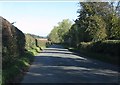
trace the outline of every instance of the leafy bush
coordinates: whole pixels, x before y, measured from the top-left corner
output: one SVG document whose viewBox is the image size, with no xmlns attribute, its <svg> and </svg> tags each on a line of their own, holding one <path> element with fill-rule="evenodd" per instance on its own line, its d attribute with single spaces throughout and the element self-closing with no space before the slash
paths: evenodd
<svg viewBox="0 0 120 85">
<path fill-rule="evenodd" d="M 39 47 L 36 47 L 35 49 L 38 54 L 40 51 L 41 51 Z"/>
<path fill-rule="evenodd" d="M 105 40 L 105 41 L 91 42 L 81 42 L 79 45 L 79 49 L 81 49 L 87 51 L 101 53 L 107 54 L 111 55 L 120 56 L 119 49 L 120 51 L 120 40 Z"/>
<path fill-rule="evenodd" d="M 36 45 L 35 37 L 34 39 L 32 36 L 25 34 L 16 27 L 14 26 L 9 22 L 5 19 L 1 17 L 0 18 L 2 21 L 2 23 L 0 23 L 0 27 L 2 24 L 2 82 L 3 84 L 7 82 L 9 82 L 9 83 L 13 81 L 15 77 L 19 74 L 27 67 L 28 67 L 33 60 L 34 57 L 32 56 L 36 55 L 37 52 L 40 52 L 40 50 Z"/>
<path fill-rule="evenodd" d="M 48 47 L 53 44 L 49 41 L 46 43 L 46 47 Z"/>
<path fill-rule="evenodd" d="M 81 42 L 78 47 L 78 49 L 87 50 L 85 51 L 90 51 L 91 45 L 92 47 L 93 42 Z"/>
<path fill-rule="evenodd" d="M 2 65 L 3 69 L 9 67 L 10 64 L 14 63 L 15 60 L 20 57 L 20 54 L 21 56 L 24 52 L 25 46 L 25 41 L 24 34 L 17 28 L 11 24 L 9 23 L 11 22 L 9 22 L 5 19 L 1 17 L 2 21 L 2 23 L 0 23 L 2 26 L 2 51 L 3 49 L 2 54 Z"/>
<path fill-rule="evenodd" d="M 28 50 L 34 49 L 36 47 L 36 43 L 35 38 L 34 38 L 30 35 L 29 34 L 25 34 L 25 38 L 26 42 L 25 44 L 25 48 Z"/>
<path fill-rule="evenodd" d="M 119 61 L 118 62 L 120 54 L 119 52 L 120 48 L 120 40 L 104 40 L 106 41 L 91 42 L 82 42 L 79 44 L 79 48 L 80 52 L 89 57 L 90 57 L 103 61 L 118 65 Z"/>
<path fill-rule="evenodd" d="M 104 40 L 106 41 L 97 42 L 93 43 L 93 47 L 92 45 L 91 50 L 95 51 L 93 52 L 98 52 L 107 54 L 111 55 L 120 56 L 119 49 L 120 51 L 120 40 Z"/>
<path fill-rule="evenodd" d="M 25 68 L 29 68 L 28 67 L 33 60 L 33 53 L 29 52 L 25 52 L 27 53 L 24 53 L 24 55 L 18 59 L 17 58 L 14 62 L 14 64 L 12 64 L 8 67 L 4 69 L 3 68 L 2 75 L 2 82 L 3 84 L 8 83 L 12 83 L 15 78 L 20 74 L 22 73 L 20 72 L 25 72 L 23 71 L 27 69 Z"/>
</svg>

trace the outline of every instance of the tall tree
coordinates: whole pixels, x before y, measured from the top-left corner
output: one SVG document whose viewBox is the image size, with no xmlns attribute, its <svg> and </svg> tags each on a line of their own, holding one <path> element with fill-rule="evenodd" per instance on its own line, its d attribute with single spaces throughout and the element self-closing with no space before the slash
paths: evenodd
<svg viewBox="0 0 120 85">
<path fill-rule="evenodd" d="M 51 42 L 56 43 L 60 43 L 60 40 L 58 34 L 58 30 L 59 30 L 57 26 L 54 26 L 54 27 L 48 36 L 48 38 Z"/>
<path fill-rule="evenodd" d="M 49 40 L 53 41 L 51 42 L 60 43 L 67 43 L 68 41 L 68 35 L 67 34 L 72 25 L 72 22 L 68 19 L 64 19 L 63 21 L 58 23 L 58 26 L 55 26 L 53 30 L 51 32 L 49 36 Z"/>
<path fill-rule="evenodd" d="M 72 22 L 68 19 L 64 19 L 63 21 L 58 23 L 58 29 L 59 27 L 58 33 L 61 43 L 68 42 L 67 37 L 67 33 L 71 27 L 72 26 Z"/>
<path fill-rule="evenodd" d="M 120 18 L 120 1 L 118 2 L 111 2 L 110 7 L 111 11 L 112 12 L 108 14 L 105 18 L 106 25 L 107 27 L 106 26 L 107 31 L 108 39 L 120 39 L 120 26 L 119 22 Z"/>
<path fill-rule="evenodd" d="M 69 45 L 71 46 L 75 46 L 76 48 L 78 43 L 79 43 L 78 39 L 79 41 L 78 37 L 78 33 L 77 24 L 73 24 L 71 27 L 71 28 L 68 33 L 69 37 L 68 40 L 69 38 Z"/>
<path fill-rule="evenodd" d="M 83 41 L 96 41 L 105 39 L 107 35 L 106 34 L 106 28 L 105 30 L 106 26 L 105 21 L 104 22 L 104 17 L 106 17 L 109 12 L 110 14 L 109 5 L 107 2 L 102 3 L 104 2 L 80 2 L 81 9 L 77 12 L 81 15 L 79 15 L 79 20 L 78 22 L 80 23 L 76 23 L 80 26 L 79 27 L 78 29 L 82 29 L 85 37 L 84 37 Z"/>
</svg>

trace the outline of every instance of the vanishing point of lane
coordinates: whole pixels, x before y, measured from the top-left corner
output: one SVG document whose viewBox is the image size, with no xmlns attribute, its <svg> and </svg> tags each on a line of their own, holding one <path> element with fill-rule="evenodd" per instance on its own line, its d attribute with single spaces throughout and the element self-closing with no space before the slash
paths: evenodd
<svg viewBox="0 0 120 85">
<path fill-rule="evenodd" d="M 87 58 L 88 57 L 79 56 L 76 54 L 67 50 L 67 49 L 62 48 L 62 46 L 58 45 L 54 45 L 44 50 L 37 56 L 35 56 L 35 59 L 29 70 L 24 77 L 22 83 L 118 83 L 119 80 L 118 79 L 119 76 L 118 67 L 113 65 L 101 62 L 100 61 Z"/>
</svg>

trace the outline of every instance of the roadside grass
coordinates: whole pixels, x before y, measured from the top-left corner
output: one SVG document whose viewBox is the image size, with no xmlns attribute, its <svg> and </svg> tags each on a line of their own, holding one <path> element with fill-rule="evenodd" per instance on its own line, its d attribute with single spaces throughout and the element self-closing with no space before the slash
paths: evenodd
<svg viewBox="0 0 120 85">
<path fill-rule="evenodd" d="M 2 85 L 4 85 L 10 83 L 20 83 L 20 82 L 23 78 L 24 75 L 27 70 L 28 72 L 29 67 L 33 61 L 34 60 L 34 56 L 37 55 L 38 51 L 40 52 L 40 49 L 39 51 L 37 47 L 36 49 L 32 49 L 25 52 L 24 55 L 20 56 L 20 58 L 15 60 L 14 63 L 10 64 L 11 65 L 7 68 L 3 70 L 2 71 Z"/>
<path fill-rule="evenodd" d="M 104 54 L 95 52 L 91 52 L 78 49 L 74 48 L 69 48 L 68 46 L 68 50 L 74 52 L 76 52 L 85 56 L 95 59 L 108 63 L 116 65 L 119 65 L 119 59 L 118 58 L 120 57 L 116 56 L 113 56 L 108 54 Z"/>
<path fill-rule="evenodd" d="M 45 49 L 47 47 L 45 46 L 41 46 L 41 49 Z"/>
<path fill-rule="evenodd" d="M 119 65 L 119 60 L 120 52 L 119 54 L 120 46 L 120 40 L 102 40 L 104 41 L 89 42 L 80 42 L 78 46 L 74 47 L 75 46 L 71 47 L 68 45 L 63 45 L 63 46 L 71 51 L 76 52 L 79 54 L 92 58 L 103 61 L 104 62 L 110 63 L 112 64 Z"/>
</svg>

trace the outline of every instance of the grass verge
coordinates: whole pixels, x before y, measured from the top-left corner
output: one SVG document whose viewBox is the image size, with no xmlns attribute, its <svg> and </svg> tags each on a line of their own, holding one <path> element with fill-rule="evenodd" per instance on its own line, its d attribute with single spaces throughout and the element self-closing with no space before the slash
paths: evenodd
<svg viewBox="0 0 120 85">
<path fill-rule="evenodd" d="M 108 54 L 109 55 L 100 53 L 90 52 L 86 51 L 73 48 L 68 48 L 69 51 L 76 52 L 85 56 L 95 59 L 108 63 L 113 64 L 118 66 L 119 64 L 119 59 L 118 58 L 120 57 L 116 56 L 112 56 Z"/>
<path fill-rule="evenodd" d="M 15 60 L 14 63 L 13 63 L 7 68 L 2 70 L 2 85 L 5 85 L 9 83 L 20 83 L 23 78 L 24 74 L 26 73 L 24 72 L 27 72 L 30 66 L 34 59 L 33 55 L 34 56 L 37 55 L 38 51 L 38 48 L 34 49 L 32 49 L 25 52 L 24 55 L 23 55 L 18 59 Z"/>
</svg>

